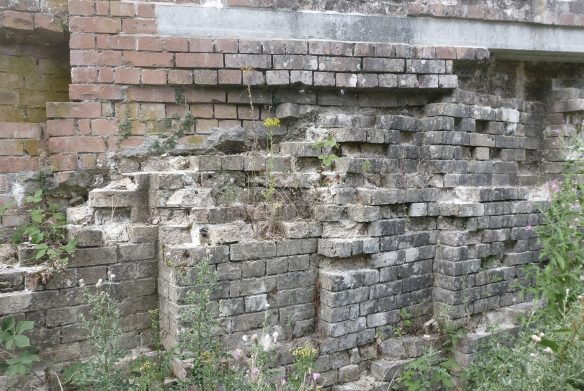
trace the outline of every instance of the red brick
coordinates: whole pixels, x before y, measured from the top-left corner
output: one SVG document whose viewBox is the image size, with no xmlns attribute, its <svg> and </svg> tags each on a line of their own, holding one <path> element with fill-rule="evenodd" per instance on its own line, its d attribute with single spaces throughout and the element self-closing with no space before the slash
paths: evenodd
<svg viewBox="0 0 584 391">
<path fill-rule="evenodd" d="M 136 46 L 136 38 L 129 36 L 123 36 L 117 35 L 115 36 L 111 36 L 110 41 L 110 48 L 113 49 L 117 49 L 134 50 Z"/>
<path fill-rule="evenodd" d="M 78 156 L 78 163 L 79 169 L 83 170 L 86 169 L 91 169 L 96 168 L 97 164 L 97 154 L 89 153 L 83 153 Z M 109 137 L 108 139 L 108 144 L 109 142 Z"/>
<path fill-rule="evenodd" d="M 4 122 L 0 122 L 0 138 L 10 138 L 33 139 L 37 139 L 41 137 L 41 129 L 40 124 L 30 123 Z"/>
<path fill-rule="evenodd" d="M 95 48 L 95 35 L 86 33 L 72 33 L 70 37 L 69 48 L 72 49 L 91 49 Z"/>
<path fill-rule="evenodd" d="M 220 53 L 237 53 L 238 51 L 238 41 L 234 39 L 217 39 L 214 44 L 215 48 L 215 52 Z"/>
<path fill-rule="evenodd" d="M 47 112 L 47 117 L 52 118 L 97 118 L 101 117 L 101 104 L 97 102 L 47 102 L 46 106 Z"/>
<path fill-rule="evenodd" d="M 223 54 L 201 53 L 197 53 L 193 54 L 187 53 L 176 53 L 176 67 L 197 68 L 223 68 Z"/>
<path fill-rule="evenodd" d="M 238 70 L 229 70 L 220 69 L 218 72 L 218 84 L 237 85 L 242 84 L 242 71 Z"/>
<path fill-rule="evenodd" d="M 69 15 L 76 15 L 87 16 L 94 15 L 95 9 L 94 5 L 94 1 L 90 0 L 69 0 L 68 5 L 68 11 Z"/>
<path fill-rule="evenodd" d="M 76 170 L 78 169 L 77 164 L 77 154 L 61 154 L 57 155 L 54 155 L 50 157 L 51 170 L 55 171 L 61 171 Z"/>
<path fill-rule="evenodd" d="M 196 118 L 212 118 L 214 117 L 213 106 L 212 104 L 208 104 L 202 103 L 200 104 L 196 104 L 190 105 L 190 111 L 192 115 Z"/>
<path fill-rule="evenodd" d="M 193 76 L 192 71 L 186 70 L 169 70 L 168 75 L 168 84 L 192 84 L 193 82 Z"/>
<path fill-rule="evenodd" d="M 98 82 L 103 83 L 113 83 L 114 81 L 114 72 L 113 68 L 101 67 L 102 68 L 98 68 Z"/>
<path fill-rule="evenodd" d="M 3 27 L 12 29 L 25 30 L 33 30 L 34 24 L 33 18 L 33 14 L 25 12 L 11 11 L 4 11 L 2 14 L 2 19 Z"/>
<path fill-rule="evenodd" d="M 214 50 L 214 41 L 210 39 L 192 38 L 194 39 L 189 39 L 189 48 L 190 52 L 203 53 L 212 53 Z"/>
<path fill-rule="evenodd" d="M 194 84 L 209 85 L 216 85 L 218 80 L 217 71 L 215 70 L 208 70 L 204 69 L 206 70 L 194 70 Z"/>
<path fill-rule="evenodd" d="M 98 72 L 97 68 L 89 67 L 75 67 L 71 69 L 71 79 L 72 83 L 90 83 L 97 82 L 98 78 Z"/>
<path fill-rule="evenodd" d="M 159 85 L 163 85 L 167 83 L 167 74 L 165 70 L 142 70 L 142 83 L 146 84 Z"/>
<path fill-rule="evenodd" d="M 92 135 L 113 135 L 118 134 L 118 127 L 116 121 L 111 119 L 97 119 L 91 121 L 91 125 Z"/>
<path fill-rule="evenodd" d="M 436 47 L 436 54 L 437 58 L 442 59 L 457 59 L 456 48 L 452 47 L 442 47 L 438 46 L 440 47 Z"/>
<path fill-rule="evenodd" d="M 141 73 L 141 69 L 131 68 L 117 68 L 115 71 L 115 82 L 119 84 L 140 84 Z"/>
<path fill-rule="evenodd" d="M 165 38 L 163 42 L 163 46 L 165 51 L 180 52 L 187 52 L 189 47 L 188 40 L 185 38 L 176 37 L 172 37 L 170 38 Z"/>
<path fill-rule="evenodd" d="M 71 84 L 69 87 L 69 95 L 71 100 L 121 100 L 123 96 L 121 86 L 115 85 L 91 84 Z"/>
<path fill-rule="evenodd" d="M 206 103 L 210 102 L 213 103 L 217 102 L 219 103 L 226 102 L 226 92 L 222 90 L 213 89 L 207 88 L 198 88 L 196 89 L 188 90 L 184 92 L 186 102 L 191 103 Z"/>
<path fill-rule="evenodd" d="M 471 48 L 457 47 L 459 48 L 456 48 L 457 59 L 470 60 L 475 60 L 475 49 Z"/>
<path fill-rule="evenodd" d="M 20 173 L 26 171 L 35 171 L 39 169 L 39 163 L 38 158 L 28 157 L 0 157 L 0 173 Z"/>
<path fill-rule="evenodd" d="M 136 14 L 138 17 L 149 18 L 154 18 L 155 16 L 155 9 L 153 4 L 136 3 Z"/>
<path fill-rule="evenodd" d="M 129 100 L 140 102 L 175 102 L 176 98 L 175 88 L 165 87 L 140 87 L 130 86 L 127 91 L 127 96 Z"/>
<path fill-rule="evenodd" d="M 183 104 L 167 104 L 163 106 L 165 107 L 163 119 L 165 117 L 181 117 L 185 115 L 185 105 Z"/>
<path fill-rule="evenodd" d="M 171 67 L 173 62 L 173 54 L 169 53 L 143 52 L 124 52 L 124 62 L 128 65 L 140 66 L 147 67 Z"/>
<path fill-rule="evenodd" d="M 235 105 L 229 105 L 215 104 L 214 107 L 214 117 L 220 119 L 233 119 L 237 118 L 237 106 Z"/>
<path fill-rule="evenodd" d="M 236 120 L 219 120 L 218 123 L 218 127 L 221 129 L 231 129 L 238 128 L 242 126 L 242 121 Z"/>
<path fill-rule="evenodd" d="M 110 49 L 111 47 L 111 41 L 112 35 L 108 34 L 96 34 L 96 48 L 99 49 Z"/>
<path fill-rule="evenodd" d="M 104 16 L 108 16 L 110 12 L 110 2 L 109 0 L 107 1 L 97 1 L 95 5 L 96 9 L 96 15 Z"/>
<path fill-rule="evenodd" d="M 23 154 L 23 146 L 22 141 L 12 140 L 0 140 L 0 156 L 21 155 Z"/>
<path fill-rule="evenodd" d="M 53 153 L 66 152 L 106 152 L 106 145 L 102 137 L 80 136 L 74 136 L 72 137 L 54 137 L 49 139 L 49 151 Z"/>
<path fill-rule="evenodd" d="M 34 15 L 34 28 L 39 30 L 43 30 L 51 32 L 63 33 L 64 31 L 63 25 L 61 21 L 53 15 L 47 14 L 42 14 L 38 13 Z"/>
<path fill-rule="evenodd" d="M 126 3 L 119 1 L 121 2 L 112 2 L 110 5 L 110 11 L 112 16 L 119 16 L 123 17 L 125 16 L 130 17 L 135 16 L 134 5 L 133 3 Z"/>
<path fill-rule="evenodd" d="M 201 120 L 197 120 L 195 125 L 196 129 L 196 133 L 213 133 L 214 129 L 218 128 L 218 121 L 214 119 L 199 119 Z"/>
<path fill-rule="evenodd" d="M 248 104 L 243 106 L 238 106 L 237 110 L 238 112 L 238 118 L 241 119 L 249 119 L 249 120 L 253 119 L 255 120 L 259 119 L 259 110 L 253 110 L 253 114 L 252 116 L 252 111 Z"/>
<path fill-rule="evenodd" d="M 71 32 L 84 32 L 107 33 L 119 33 L 121 30 L 121 22 L 119 18 L 96 17 L 90 17 L 72 16 L 69 21 L 69 27 Z"/>
<path fill-rule="evenodd" d="M 135 34 L 152 34 L 156 33 L 156 24 L 154 19 L 141 19 L 135 18 L 137 19 L 124 19 L 122 22 L 122 29 L 124 33 Z"/>
<path fill-rule="evenodd" d="M 141 37 L 137 39 L 137 44 L 136 46 L 137 50 L 144 51 L 162 51 L 162 39 L 153 37 Z"/>
<path fill-rule="evenodd" d="M 70 119 L 62 119 L 58 120 L 48 120 L 46 130 L 47 128 L 47 136 L 70 136 L 74 135 L 76 130 L 75 127 L 74 120 Z"/>
<path fill-rule="evenodd" d="M 70 62 L 72 66 L 93 65 L 112 66 L 116 66 L 121 65 L 122 59 L 121 52 L 105 50 L 71 50 L 70 55 Z"/>
<path fill-rule="evenodd" d="M 91 130 L 90 121 L 89 119 L 78 119 L 80 120 L 76 120 L 78 130 L 80 135 L 89 135 L 91 134 Z"/>
</svg>

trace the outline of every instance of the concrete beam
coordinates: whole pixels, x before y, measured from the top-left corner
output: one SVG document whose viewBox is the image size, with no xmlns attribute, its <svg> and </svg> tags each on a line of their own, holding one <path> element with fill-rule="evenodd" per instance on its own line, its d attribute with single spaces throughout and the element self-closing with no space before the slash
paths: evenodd
<svg viewBox="0 0 584 391">
<path fill-rule="evenodd" d="M 382 42 L 461 47 L 485 47 L 496 53 L 500 52 L 508 59 L 530 59 L 530 55 L 540 61 L 584 62 L 584 28 L 574 28 L 520 23 L 438 18 L 426 18 L 296 11 L 278 11 L 236 8 L 210 8 L 188 5 L 159 4 L 155 7 L 159 34 L 167 36 L 207 37 L 224 38 L 322 40 L 356 42 Z"/>
</svg>

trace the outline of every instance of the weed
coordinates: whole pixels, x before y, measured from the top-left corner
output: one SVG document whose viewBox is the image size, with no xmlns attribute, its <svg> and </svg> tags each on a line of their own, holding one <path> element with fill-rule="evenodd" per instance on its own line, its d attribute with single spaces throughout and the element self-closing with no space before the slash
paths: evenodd
<svg viewBox="0 0 584 391">
<path fill-rule="evenodd" d="M 16 228 L 12 236 L 13 244 L 29 244 L 35 249 L 35 261 L 43 262 L 43 267 L 36 275 L 36 282 L 47 283 L 53 273 L 63 270 L 68 264 L 71 255 L 76 251 L 77 240 L 66 240 L 66 217 L 57 205 L 47 205 L 43 190 L 38 190 L 32 195 L 26 196 L 24 207 L 29 216 L 29 222 Z M 1 216 L 11 205 L 4 205 L 0 209 Z"/>
<path fill-rule="evenodd" d="M 29 337 L 24 334 L 34 328 L 34 322 L 25 320 L 17 321 L 14 317 L 10 316 L 5 318 L 0 325 L 0 349 L 5 357 L 0 364 L 0 369 L 8 376 L 12 376 L 25 375 L 29 373 L 34 362 L 41 361 L 36 349 L 31 348 Z"/>
</svg>

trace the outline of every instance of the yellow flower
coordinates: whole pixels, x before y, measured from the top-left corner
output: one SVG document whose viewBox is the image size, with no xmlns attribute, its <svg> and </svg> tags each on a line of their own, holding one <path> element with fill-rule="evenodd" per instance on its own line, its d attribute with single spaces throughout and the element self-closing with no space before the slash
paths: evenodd
<svg viewBox="0 0 584 391">
<path fill-rule="evenodd" d="M 313 358 L 317 356 L 318 352 L 317 350 L 308 344 L 305 345 L 305 346 L 297 348 L 292 351 L 292 355 L 297 358 Z"/>
<path fill-rule="evenodd" d="M 213 362 L 214 357 L 213 353 L 212 353 L 208 351 L 203 351 L 201 354 L 201 361 L 203 361 L 205 363 L 209 364 Z"/>
<path fill-rule="evenodd" d="M 279 127 L 281 123 L 279 118 L 266 118 L 263 123 L 264 123 L 264 126 L 268 128 L 274 128 Z"/>
</svg>

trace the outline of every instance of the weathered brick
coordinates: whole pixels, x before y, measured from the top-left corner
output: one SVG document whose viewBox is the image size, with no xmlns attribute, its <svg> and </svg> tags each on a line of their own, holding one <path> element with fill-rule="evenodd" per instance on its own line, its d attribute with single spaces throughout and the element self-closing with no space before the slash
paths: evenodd
<svg viewBox="0 0 584 391">
<path fill-rule="evenodd" d="M 175 61 L 177 67 L 190 68 L 223 68 L 223 55 L 214 53 L 177 53 Z"/>
</svg>

